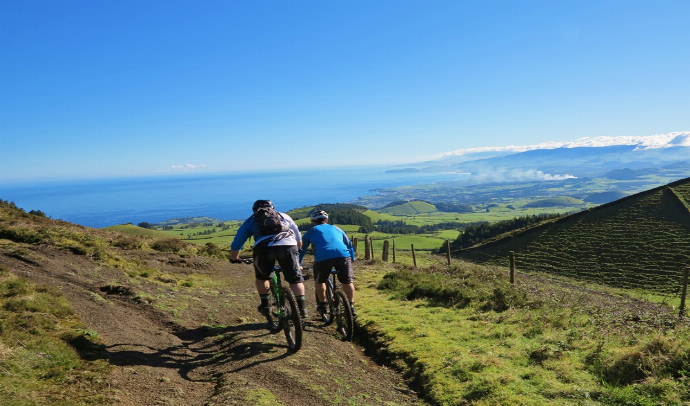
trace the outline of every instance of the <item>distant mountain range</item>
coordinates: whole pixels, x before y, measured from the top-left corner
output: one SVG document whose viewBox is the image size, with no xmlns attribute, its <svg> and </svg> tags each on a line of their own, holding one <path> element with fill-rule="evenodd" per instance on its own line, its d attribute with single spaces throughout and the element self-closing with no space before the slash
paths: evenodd
<svg viewBox="0 0 690 406">
<path fill-rule="evenodd" d="M 446 172 L 471 173 L 474 180 L 479 181 L 515 180 L 513 179 L 552 180 L 602 176 L 613 171 L 622 170 L 631 171 L 658 168 L 686 170 L 690 168 L 690 146 L 680 146 L 661 148 L 642 148 L 632 145 L 616 145 L 612 146 L 539 149 L 516 153 L 496 152 L 505 155 L 486 157 L 486 154 L 474 156 L 445 157 L 436 161 L 429 161 L 418 164 L 412 164 L 404 168 L 389 170 L 390 173 L 401 172 Z"/>
</svg>

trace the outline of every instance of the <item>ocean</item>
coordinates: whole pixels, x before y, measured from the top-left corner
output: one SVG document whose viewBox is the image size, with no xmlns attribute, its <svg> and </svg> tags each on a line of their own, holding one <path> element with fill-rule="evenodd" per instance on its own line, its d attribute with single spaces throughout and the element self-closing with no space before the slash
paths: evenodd
<svg viewBox="0 0 690 406">
<path fill-rule="evenodd" d="M 60 219 L 85 226 L 99 228 L 120 224 L 145 222 L 156 223 L 179 217 L 207 216 L 223 220 L 245 219 L 250 216 L 252 203 L 258 199 L 271 199 L 279 211 L 287 211 L 296 208 L 323 203 L 348 203 L 361 196 L 374 195 L 371 189 L 424 184 L 445 180 L 460 180 L 463 174 L 423 173 L 387 173 L 385 167 L 355 167 L 282 171 L 240 172 L 217 174 L 186 174 L 151 177 L 12 183 L 0 184 L 0 199 L 13 202 L 26 211 L 40 210 L 53 219 Z"/>
</svg>

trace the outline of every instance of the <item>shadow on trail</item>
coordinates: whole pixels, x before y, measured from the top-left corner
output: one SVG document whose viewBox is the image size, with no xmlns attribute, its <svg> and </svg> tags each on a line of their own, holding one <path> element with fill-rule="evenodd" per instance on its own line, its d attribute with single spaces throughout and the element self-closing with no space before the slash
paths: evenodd
<svg viewBox="0 0 690 406">
<path fill-rule="evenodd" d="M 237 372 L 264 363 L 276 361 L 287 357 L 292 354 L 284 343 L 279 345 L 262 340 L 262 338 L 274 334 L 266 330 L 265 322 L 225 327 L 203 327 L 174 333 L 183 343 L 165 348 L 157 348 L 135 343 L 124 343 L 108 346 L 93 343 L 82 335 L 69 342 L 80 354 L 82 358 L 87 360 L 104 359 L 115 366 L 144 366 L 177 369 L 181 377 L 190 381 L 209 381 L 220 372 Z M 264 334 L 248 335 L 247 332 L 265 331 Z M 286 350 L 275 356 L 267 356 L 282 349 Z"/>
</svg>

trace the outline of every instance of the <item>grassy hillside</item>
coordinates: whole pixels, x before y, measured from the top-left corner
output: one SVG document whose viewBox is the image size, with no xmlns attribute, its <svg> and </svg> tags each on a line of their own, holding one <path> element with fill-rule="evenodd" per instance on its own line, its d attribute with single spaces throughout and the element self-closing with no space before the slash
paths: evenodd
<svg viewBox="0 0 690 406">
<path fill-rule="evenodd" d="M 137 236 L 156 237 L 160 238 L 169 236 L 164 232 L 156 230 L 144 228 L 131 224 L 124 224 L 122 225 L 117 225 L 103 228 L 106 230 L 114 231 L 130 235 Z"/>
<path fill-rule="evenodd" d="M 370 210 L 368 210 L 363 213 L 364 214 L 371 218 L 372 222 L 376 222 L 380 220 L 385 220 L 392 221 L 399 220 L 399 218 L 395 216 L 385 213 L 381 213 L 376 211 Z"/>
<path fill-rule="evenodd" d="M 396 398 L 400 392 L 412 393 L 405 385 L 382 381 L 374 362 L 362 356 L 363 348 L 331 338 L 332 330 L 310 320 L 304 347 L 298 354 L 284 355 L 283 336 L 265 333 L 255 310 L 254 274 L 251 267 L 196 255 L 213 255 L 203 247 L 173 239 L 159 239 L 88 228 L 27 213 L 0 201 L 0 265 L 13 264 L 0 269 L 0 405 L 166 404 L 413 405 Z M 456 261 L 448 267 L 444 258 L 419 252 L 415 268 L 408 253 L 399 250 L 396 264 L 356 260 L 358 342 L 369 355 L 397 369 L 428 404 L 447 406 L 532 405 L 681 405 L 690 403 L 690 336 L 687 318 L 678 318 L 674 309 L 624 297 L 519 273 L 517 285 L 510 285 L 505 268 Z M 606 211 L 634 213 L 656 209 L 665 229 L 680 214 L 688 215 L 689 184 L 680 184 L 624 200 L 625 206 L 584 213 L 607 220 Z M 63 291 L 79 297 L 99 323 L 104 331 L 83 325 L 60 295 Z M 33 277 L 55 278 L 51 287 L 38 285 L 16 276 L 18 270 Z M 201 382 L 210 392 L 191 401 L 181 398 Z M 660 242 L 655 235 L 640 234 L 637 243 Z M 675 211 L 663 206 L 667 200 L 676 202 Z M 103 314 L 118 308 L 124 310 L 109 318 Z M 276 399 L 292 389 L 292 397 Z M 276 385 L 265 385 L 265 375 Z M 265 402 L 255 400 L 260 390 Z M 601 224 L 592 218 L 589 227 Z"/>
<path fill-rule="evenodd" d="M 418 214 L 429 213 L 437 211 L 436 207 L 432 204 L 422 201 L 410 201 L 403 204 L 393 206 L 384 208 L 378 211 L 384 213 L 394 215 L 413 215 Z"/>
<path fill-rule="evenodd" d="M 507 265 L 509 251 L 515 251 L 517 268 L 527 271 L 535 271 L 585 279 L 618 287 L 651 289 L 662 292 L 675 293 L 679 291 L 684 266 L 690 265 L 690 211 L 687 206 L 690 201 L 690 178 L 688 178 L 554 221 L 538 226 L 499 237 L 484 244 L 454 253 L 461 257 L 481 262 Z"/>
<path fill-rule="evenodd" d="M 95 351 L 100 341 L 96 332 L 90 331 L 78 320 L 58 288 L 51 286 L 37 285 L 26 279 L 17 277 L 4 267 L 0 265 L 0 403 L 4 405 L 80 405 L 109 403 L 104 393 L 108 388 L 104 376 L 110 368 L 104 360 L 89 361 L 80 357 L 79 350 Z"/>
<path fill-rule="evenodd" d="M 554 284 L 545 279 L 519 275 L 520 284 L 510 285 L 505 268 L 479 266 L 457 261 L 451 267 L 435 265 L 416 270 L 408 266 L 389 267 L 371 266 L 366 273 L 360 269 L 360 286 L 376 286 L 379 290 L 361 289 L 358 301 L 364 308 L 358 320 L 368 336 L 370 348 L 411 378 L 432 404 L 445 406 L 476 405 L 570 406 L 575 405 L 687 405 L 690 400 L 687 370 L 690 365 L 687 355 L 690 345 L 686 319 L 679 320 L 672 309 L 563 284 Z"/>
<path fill-rule="evenodd" d="M 539 208 L 562 207 L 576 207 L 584 205 L 585 201 L 571 197 L 565 196 L 561 196 L 552 198 L 536 200 L 526 204 L 522 207 L 527 208 Z"/>
</svg>

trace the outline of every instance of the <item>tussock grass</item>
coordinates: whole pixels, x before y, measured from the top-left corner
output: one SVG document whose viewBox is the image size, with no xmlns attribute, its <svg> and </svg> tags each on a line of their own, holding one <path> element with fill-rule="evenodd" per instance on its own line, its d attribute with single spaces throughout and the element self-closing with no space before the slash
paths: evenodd
<svg viewBox="0 0 690 406">
<path fill-rule="evenodd" d="M 86 331 L 58 290 L 52 287 L 36 285 L 24 279 L 16 277 L 0 267 L 0 405 L 70 405 L 107 404 L 108 389 L 103 382 L 108 367 L 105 361 L 86 361 L 79 355 L 80 351 L 93 352 L 100 348 L 96 337 Z"/>
<path fill-rule="evenodd" d="M 688 319 L 678 319 L 672 309 L 628 298 L 616 297 L 577 287 L 522 275 L 516 285 L 508 284 L 506 268 L 479 266 L 467 263 L 428 266 L 423 269 L 413 269 L 409 266 L 378 263 L 357 269 L 359 332 L 373 352 L 402 371 L 405 375 L 433 405 L 680 405 L 690 403 L 690 336 Z"/>
</svg>

